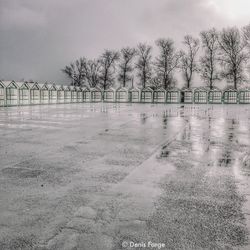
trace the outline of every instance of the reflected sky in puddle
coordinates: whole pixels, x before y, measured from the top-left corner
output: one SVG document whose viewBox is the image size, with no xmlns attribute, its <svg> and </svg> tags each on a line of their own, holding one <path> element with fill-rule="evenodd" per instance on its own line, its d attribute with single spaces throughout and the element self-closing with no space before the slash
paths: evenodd
<svg viewBox="0 0 250 250">
<path fill-rule="evenodd" d="M 234 178 L 238 191 L 246 199 L 242 209 L 247 221 L 250 221 L 250 172 L 250 123 L 249 118 L 250 116 L 249 109 L 242 106 L 238 107 L 219 107 L 199 106 L 195 107 L 191 106 L 187 107 L 181 107 L 175 113 L 178 118 L 186 119 L 187 125 L 182 133 L 177 137 L 175 142 L 169 147 L 163 147 L 161 151 L 161 158 L 174 164 L 177 171 L 188 171 L 196 166 L 202 166 L 206 168 L 210 166 L 214 169 L 221 169 L 222 174 L 224 170 L 227 176 L 230 172 Z M 168 114 L 172 114 L 175 112 L 164 112 L 162 119 L 163 123 L 169 119 Z M 250 224 L 247 222 L 249 230 L 250 230 Z"/>
<path fill-rule="evenodd" d="M 175 108 L 165 110 L 162 115 L 162 120 L 163 128 L 166 129 L 167 127 L 168 120 L 175 117 L 177 123 L 179 119 L 186 119 L 187 125 L 184 131 L 177 138 L 180 142 L 180 149 L 189 153 L 191 157 L 198 159 L 204 157 L 204 155 L 211 158 L 215 164 L 221 167 L 235 167 L 236 164 L 239 171 L 243 176 L 245 170 L 241 168 L 242 164 L 240 157 L 244 151 L 246 155 L 249 153 L 250 131 L 250 123 L 246 113 L 249 113 L 249 108 L 240 107 L 233 107 L 233 110 L 229 109 L 232 107 L 200 106 L 180 106 L 179 109 Z M 171 152 L 166 148 L 162 148 L 161 155 L 164 158 L 171 156 Z M 141 114 L 141 122 L 146 123 L 146 114 Z M 241 109 L 245 109 L 243 113 Z"/>
</svg>

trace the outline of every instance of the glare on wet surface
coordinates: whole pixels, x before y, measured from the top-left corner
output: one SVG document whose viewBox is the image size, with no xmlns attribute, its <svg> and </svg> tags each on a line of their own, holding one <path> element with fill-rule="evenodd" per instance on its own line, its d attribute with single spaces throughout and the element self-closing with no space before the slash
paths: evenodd
<svg viewBox="0 0 250 250">
<path fill-rule="evenodd" d="M 150 241 L 166 243 L 166 249 L 220 249 L 247 248 L 248 240 L 250 206 L 249 202 L 250 146 L 250 107 L 242 105 L 195 105 L 105 104 L 77 104 L 17 107 L 0 109 L 0 212 L 0 245 L 7 249 L 14 249 L 20 246 L 25 249 L 122 249 L 121 242 L 146 242 Z"/>
</svg>

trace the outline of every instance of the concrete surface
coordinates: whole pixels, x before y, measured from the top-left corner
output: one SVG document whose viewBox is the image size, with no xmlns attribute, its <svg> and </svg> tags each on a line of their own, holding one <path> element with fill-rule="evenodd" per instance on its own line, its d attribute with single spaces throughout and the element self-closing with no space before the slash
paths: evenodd
<svg viewBox="0 0 250 250">
<path fill-rule="evenodd" d="M 249 182 L 250 170 L 250 107 L 242 105 L 206 105 L 120 104 L 89 104 L 64 104 L 49 106 L 33 106 L 4 108 L 0 110 L 0 249 L 75 250 L 164 249 L 250 249 L 248 237 L 250 229 L 250 186 Z"/>
</svg>

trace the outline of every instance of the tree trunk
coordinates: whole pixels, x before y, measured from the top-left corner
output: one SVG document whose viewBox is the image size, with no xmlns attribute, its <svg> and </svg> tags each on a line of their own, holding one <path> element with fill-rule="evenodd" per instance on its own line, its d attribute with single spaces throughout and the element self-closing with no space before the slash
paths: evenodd
<svg viewBox="0 0 250 250">
<path fill-rule="evenodd" d="M 123 87 L 125 87 L 126 83 L 126 78 L 125 80 L 126 74 L 125 76 L 125 72 L 124 70 L 123 81 Z"/>
<path fill-rule="evenodd" d="M 123 74 L 123 87 L 127 86 L 126 85 L 126 76 L 127 68 L 127 64 L 125 64 L 125 66 Z"/>
<path fill-rule="evenodd" d="M 146 86 L 146 74 L 144 69 L 143 74 L 143 88 L 147 87 Z"/>
<path fill-rule="evenodd" d="M 166 90 L 168 86 L 168 82 L 167 75 L 164 80 L 164 89 Z"/>
<path fill-rule="evenodd" d="M 236 71 L 234 74 L 234 88 L 237 89 L 237 80 Z"/>
</svg>

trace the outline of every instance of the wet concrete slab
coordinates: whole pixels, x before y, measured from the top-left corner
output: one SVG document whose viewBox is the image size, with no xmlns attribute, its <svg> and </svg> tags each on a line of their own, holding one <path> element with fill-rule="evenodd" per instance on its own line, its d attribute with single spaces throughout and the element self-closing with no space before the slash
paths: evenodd
<svg viewBox="0 0 250 250">
<path fill-rule="evenodd" d="M 0 244 L 3 249 L 104 249 L 135 249 L 129 243 L 146 243 L 140 249 L 153 249 L 146 244 L 151 241 L 165 244 L 164 249 L 249 249 L 249 188 L 250 120 L 250 107 L 242 105 L 195 105 L 111 104 L 89 104 L 69 104 L 4 108 L 0 109 Z"/>
</svg>

